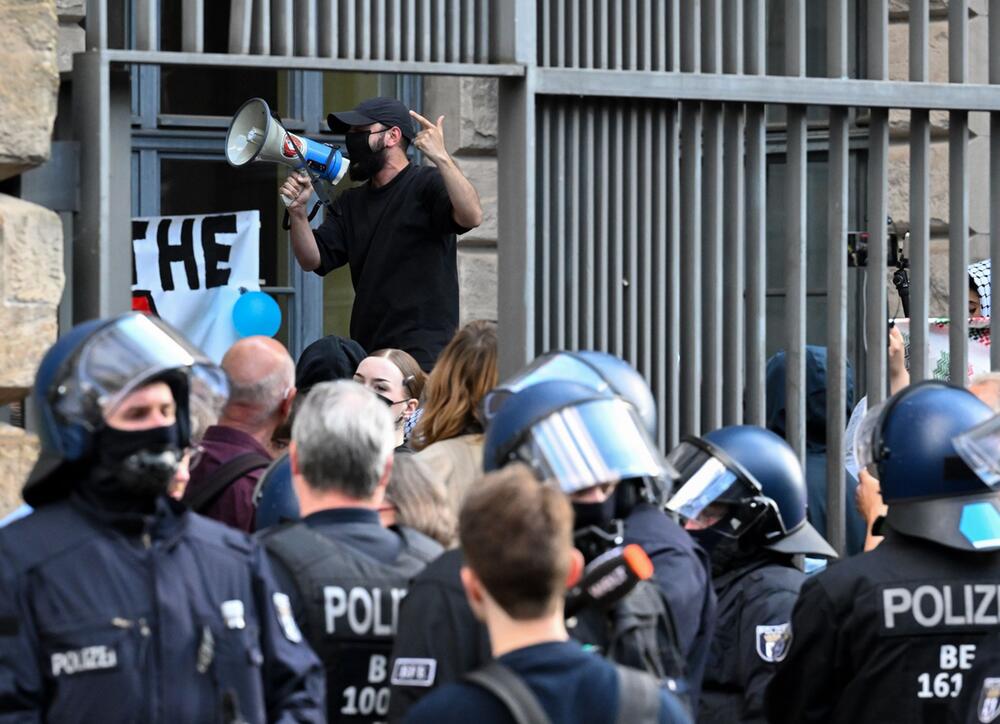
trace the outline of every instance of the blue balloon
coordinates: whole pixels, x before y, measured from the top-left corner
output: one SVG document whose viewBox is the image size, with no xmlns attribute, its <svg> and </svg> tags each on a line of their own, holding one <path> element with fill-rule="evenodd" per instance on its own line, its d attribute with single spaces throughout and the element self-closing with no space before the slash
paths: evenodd
<svg viewBox="0 0 1000 724">
<path fill-rule="evenodd" d="M 242 294 L 233 306 L 232 319 L 240 338 L 257 335 L 272 337 L 278 332 L 281 324 L 281 311 L 277 302 L 269 295 L 260 291 L 250 291 Z"/>
</svg>

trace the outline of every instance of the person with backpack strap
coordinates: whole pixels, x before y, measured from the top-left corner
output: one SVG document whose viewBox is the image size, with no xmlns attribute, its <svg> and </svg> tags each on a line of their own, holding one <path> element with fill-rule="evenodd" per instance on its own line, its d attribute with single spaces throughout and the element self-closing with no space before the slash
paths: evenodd
<svg viewBox="0 0 1000 724">
<path fill-rule="evenodd" d="M 460 514 L 460 538 L 466 562 L 461 571 L 462 585 L 475 616 L 487 626 L 495 659 L 453 683 L 441 687 L 417 703 L 408 713 L 406 723 L 551 724 L 590 722 L 597 724 L 690 722 L 689 716 L 677 696 L 659 686 L 658 680 L 650 674 L 615 664 L 569 637 L 564 620 L 564 596 L 567 586 L 576 583 L 583 569 L 583 555 L 573 547 L 573 513 L 568 499 L 557 487 L 540 483 L 525 465 L 515 464 L 487 476 L 471 489 Z M 406 666 L 417 668 L 420 663 L 398 663 L 393 672 L 402 675 Z"/>
<path fill-rule="evenodd" d="M 288 455 L 302 520 L 275 525 L 257 535 L 267 551 L 275 576 L 288 592 L 285 613 L 320 657 L 326 671 L 327 717 L 330 722 L 384 722 L 389 706 L 389 661 L 396 629 L 397 613 L 411 579 L 444 550 L 437 542 L 409 528 L 389 529 L 382 526 L 378 513 L 390 475 L 395 439 L 392 414 L 375 393 L 352 381 L 343 380 L 318 384 L 309 393 L 295 417 Z"/>
</svg>

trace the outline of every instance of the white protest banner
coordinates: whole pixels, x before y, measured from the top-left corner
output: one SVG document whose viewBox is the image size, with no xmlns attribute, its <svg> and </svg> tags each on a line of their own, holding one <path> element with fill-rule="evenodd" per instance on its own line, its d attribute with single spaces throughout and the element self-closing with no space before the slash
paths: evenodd
<svg viewBox="0 0 1000 724">
<path fill-rule="evenodd" d="M 928 322 L 928 350 L 929 370 L 934 379 L 949 380 L 950 343 L 948 318 L 930 318 Z M 968 362 L 967 377 L 970 378 L 978 374 L 990 371 L 990 318 L 977 317 L 969 319 L 968 342 Z M 911 353 L 910 344 L 910 335 L 911 319 L 896 319 L 895 324 L 903 335 L 908 368 Z"/>
<path fill-rule="evenodd" d="M 210 358 L 218 363 L 226 351 L 239 337 L 232 321 L 232 309 L 242 289 L 254 291 L 259 289 L 259 212 L 254 210 L 209 215 L 136 218 L 132 220 L 133 274 L 133 308 L 155 314 L 175 327 Z"/>
</svg>

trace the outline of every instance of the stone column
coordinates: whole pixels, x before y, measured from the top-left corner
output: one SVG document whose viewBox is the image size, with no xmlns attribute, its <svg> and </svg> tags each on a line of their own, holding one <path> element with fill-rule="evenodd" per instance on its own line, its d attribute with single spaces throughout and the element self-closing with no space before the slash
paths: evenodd
<svg viewBox="0 0 1000 724">
<path fill-rule="evenodd" d="M 57 308 L 64 280 L 62 265 L 62 226 L 56 213 L 16 198 L 0 194 L 0 328 L 4 337 L 0 345 L 0 406 L 23 400 L 29 392 L 39 359 L 57 337 Z M 47 161 L 56 109 L 59 80 L 57 49 L 59 30 L 55 0 L 0 0 L 0 27 L 4 27 L 4 41 L 0 50 L 0 181 Z M 0 515 L 5 513 L 20 503 L 20 488 L 39 450 L 36 437 L 8 424 L 0 424 Z"/>
<path fill-rule="evenodd" d="M 433 121 L 444 114 L 445 142 L 450 153 L 479 192 L 484 218 L 480 226 L 459 238 L 458 263 L 460 290 L 460 324 L 476 319 L 497 319 L 497 124 L 498 106 L 497 83 L 496 79 L 476 78 L 427 77 L 424 81 L 423 114 Z"/>
<path fill-rule="evenodd" d="M 949 116 L 944 110 L 930 113 L 931 145 L 929 158 L 930 246 L 930 315 L 948 316 L 949 151 L 948 144 Z M 969 191 L 970 263 L 989 257 L 989 116 L 985 113 L 971 113 L 969 117 L 970 135 L 968 159 Z M 903 234 L 909 228 L 909 111 L 892 111 L 890 115 L 889 187 L 888 210 Z M 988 84 L 988 1 L 972 0 L 969 4 L 969 83 Z M 928 39 L 929 81 L 948 83 L 948 0 L 931 0 Z M 890 79 L 907 80 L 909 76 L 909 0 L 890 0 Z M 895 290 L 887 280 L 890 290 L 890 309 L 895 308 Z"/>
</svg>

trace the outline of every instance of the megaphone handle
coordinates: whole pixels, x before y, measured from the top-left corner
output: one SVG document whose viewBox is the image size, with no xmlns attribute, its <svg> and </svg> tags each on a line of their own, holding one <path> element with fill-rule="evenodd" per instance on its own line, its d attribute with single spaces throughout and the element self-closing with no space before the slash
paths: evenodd
<svg viewBox="0 0 1000 724">
<path fill-rule="evenodd" d="M 310 222 L 314 219 L 323 203 L 318 201 L 313 207 L 307 218 Z M 287 208 L 284 213 L 282 224 L 282 229 L 286 231 L 290 230 L 290 217 Z M 286 207 L 288 203 L 286 202 Z"/>
</svg>

